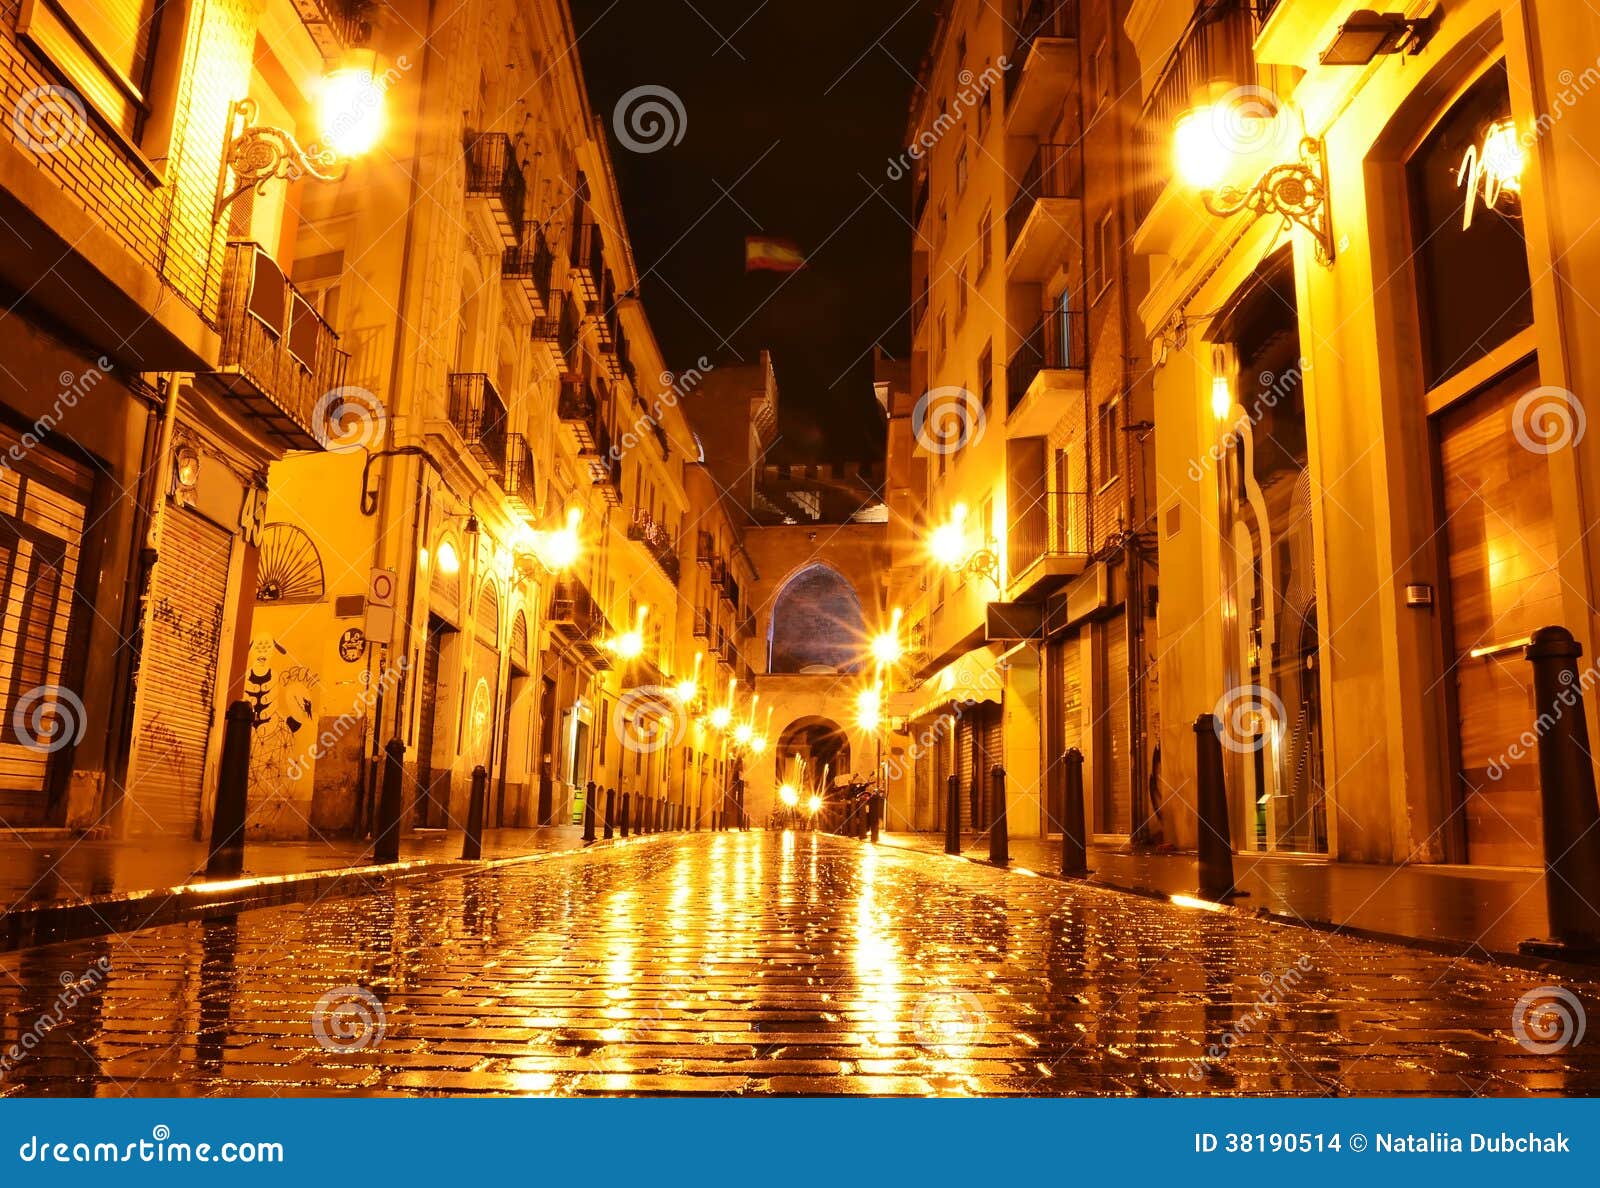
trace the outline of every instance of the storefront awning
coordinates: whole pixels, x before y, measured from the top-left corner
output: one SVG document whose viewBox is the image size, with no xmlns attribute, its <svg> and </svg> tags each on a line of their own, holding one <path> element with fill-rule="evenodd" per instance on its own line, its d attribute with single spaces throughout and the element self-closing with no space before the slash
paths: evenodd
<svg viewBox="0 0 1600 1188">
<path fill-rule="evenodd" d="M 972 650 L 956 658 L 939 670 L 918 689 L 891 698 L 890 713 L 911 722 L 939 712 L 955 704 L 1000 703 L 1005 679 L 998 645 L 986 645 Z"/>
</svg>

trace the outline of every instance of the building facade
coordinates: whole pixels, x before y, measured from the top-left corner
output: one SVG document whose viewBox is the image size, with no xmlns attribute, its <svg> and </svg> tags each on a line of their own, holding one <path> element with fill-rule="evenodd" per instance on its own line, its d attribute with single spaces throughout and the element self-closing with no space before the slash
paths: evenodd
<svg viewBox="0 0 1600 1188">
<path fill-rule="evenodd" d="M 899 524 L 894 601 L 906 608 L 910 649 L 894 711 L 903 725 L 908 798 L 890 816 L 921 830 L 945 827 L 948 779 L 957 778 L 963 827 L 986 830 L 998 812 L 991 773 L 1007 772 L 1007 820 L 1013 833 L 1041 835 L 1058 828 L 1064 753 L 1083 752 L 1091 830 L 1114 838 L 1152 835 L 1146 779 L 1154 754 L 1151 654 L 1145 625 L 1156 560 L 1149 528 L 1152 430 L 1148 369 L 1134 362 L 1125 327 L 1142 293 L 1142 275 L 1125 253 L 1128 190 L 1121 161 L 1135 104 L 1127 85 L 1137 72 L 1116 5 L 1043 0 L 1007 5 L 953 2 L 944 7 L 913 105 L 907 142 L 913 193 L 913 348 L 910 381 L 892 408 L 889 460 L 891 518 Z"/>
</svg>

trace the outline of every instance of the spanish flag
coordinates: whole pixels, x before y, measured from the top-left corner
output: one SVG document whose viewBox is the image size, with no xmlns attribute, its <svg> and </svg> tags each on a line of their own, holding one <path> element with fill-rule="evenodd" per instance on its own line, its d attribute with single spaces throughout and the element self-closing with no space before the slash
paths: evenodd
<svg viewBox="0 0 1600 1188">
<path fill-rule="evenodd" d="M 804 266 L 805 258 L 801 249 L 792 239 L 758 236 L 748 236 L 745 241 L 746 261 L 746 272 L 769 271 L 788 273 L 797 271 Z"/>
</svg>

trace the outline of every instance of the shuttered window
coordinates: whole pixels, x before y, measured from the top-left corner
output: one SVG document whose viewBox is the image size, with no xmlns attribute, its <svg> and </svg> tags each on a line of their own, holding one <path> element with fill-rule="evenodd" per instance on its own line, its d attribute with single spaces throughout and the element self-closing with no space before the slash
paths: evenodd
<svg viewBox="0 0 1600 1188">
<path fill-rule="evenodd" d="M 125 136 L 135 137 L 148 107 L 147 89 L 164 0 L 32 0 L 25 7 L 20 30 L 55 64 L 81 96 Z"/>
</svg>

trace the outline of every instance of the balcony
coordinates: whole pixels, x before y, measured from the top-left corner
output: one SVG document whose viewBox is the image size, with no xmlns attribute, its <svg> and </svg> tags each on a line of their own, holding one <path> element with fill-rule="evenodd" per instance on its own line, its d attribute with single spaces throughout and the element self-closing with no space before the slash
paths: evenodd
<svg viewBox="0 0 1600 1188">
<path fill-rule="evenodd" d="M 225 396 L 243 406 L 265 432 L 290 449 L 318 449 L 327 443 L 326 409 L 319 419 L 318 406 L 324 395 L 344 386 L 348 355 L 340 349 L 337 335 L 284 275 L 270 255 L 254 242 L 232 242 L 226 246 L 217 326 L 221 337 L 218 369 L 208 377 Z"/>
<path fill-rule="evenodd" d="M 620 458 L 614 455 L 609 432 L 603 424 L 598 426 L 595 442 L 595 452 L 587 458 L 592 484 L 608 504 L 614 507 L 620 507 L 622 503 Z"/>
<path fill-rule="evenodd" d="M 449 407 L 448 416 L 469 451 L 491 475 L 498 476 L 502 473 L 505 461 L 507 412 L 504 403 L 487 375 L 480 373 L 452 373 L 448 380 Z"/>
<path fill-rule="evenodd" d="M 465 138 L 466 196 L 487 214 L 489 221 L 500 236 L 503 246 L 512 247 L 519 245 L 524 223 L 525 180 L 509 136 L 505 133 L 469 132 Z"/>
<path fill-rule="evenodd" d="M 1006 217 L 1008 253 L 1007 268 L 1011 281 L 1024 283 L 1046 281 L 1058 268 L 1081 236 L 1082 160 L 1079 145 L 1040 143 L 1024 172 Z"/>
<path fill-rule="evenodd" d="M 577 226 L 570 237 L 569 252 L 570 275 L 576 282 L 584 301 L 593 304 L 599 299 L 602 280 L 605 274 L 603 238 L 599 226 L 591 222 L 584 222 Z"/>
<path fill-rule="evenodd" d="M 698 608 L 694 611 L 693 634 L 696 638 L 708 639 L 712 638 L 712 618 L 711 613 L 708 609 Z"/>
<path fill-rule="evenodd" d="M 1082 492 L 1052 492 L 1045 494 L 1021 510 L 1012 521 L 1007 538 L 1008 594 L 1011 601 L 1035 601 L 1041 599 L 1084 571 L 1089 556 L 1089 496 Z"/>
<path fill-rule="evenodd" d="M 669 529 L 653 519 L 649 512 L 636 507 L 627 529 L 628 539 L 641 543 L 657 566 L 673 585 L 677 585 L 681 576 L 675 541 Z"/>
<path fill-rule="evenodd" d="M 712 533 L 702 530 L 697 535 L 696 558 L 697 564 L 707 567 L 711 566 L 716 557 L 715 542 Z"/>
<path fill-rule="evenodd" d="M 1014 41 L 1008 60 L 1011 65 L 1006 79 L 1007 133 L 1014 136 L 1032 134 L 1059 113 L 1075 80 L 1078 68 L 1078 0 L 1032 0 L 1014 27 Z"/>
<path fill-rule="evenodd" d="M 1082 394 L 1087 352 L 1084 312 L 1053 310 L 1044 315 L 1017 347 L 1006 366 L 1007 406 L 1006 432 L 1008 437 L 1040 436 L 1049 433 L 1065 412 L 1064 397 Z"/>
<path fill-rule="evenodd" d="M 558 419 L 572 430 L 580 453 L 589 454 L 596 452 L 597 441 L 601 431 L 598 401 L 591 387 L 580 377 L 568 376 L 563 378 L 558 398 Z"/>
<path fill-rule="evenodd" d="M 548 618 L 550 627 L 596 667 L 604 669 L 610 667 L 609 653 L 603 648 L 603 642 L 610 634 L 610 624 L 582 581 L 570 576 L 557 581 L 552 589 Z"/>
<path fill-rule="evenodd" d="M 1258 67 L 1253 44 L 1272 6 L 1249 0 L 1214 0 L 1197 12 L 1148 95 L 1133 131 L 1135 217 L 1142 223 L 1154 209 L 1170 178 L 1174 128 L 1179 116 L 1191 107 L 1197 94 L 1204 94 L 1214 87 L 1260 85 L 1286 98 L 1293 90 L 1292 80 L 1269 68 Z"/>
<path fill-rule="evenodd" d="M 523 231 L 519 243 L 504 250 L 502 261 L 501 275 L 508 302 L 520 307 L 524 317 L 543 319 L 548 312 L 553 272 L 553 255 L 542 230 L 537 224 L 531 224 Z"/>
<path fill-rule="evenodd" d="M 532 456 L 526 439 L 521 433 L 506 433 L 505 443 L 504 467 L 499 479 L 499 483 L 513 509 L 523 516 L 533 516 L 536 510 L 536 495 L 534 489 L 534 473 Z"/>
<path fill-rule="evenodd" d="M 741 639 L 753 639 L 756 634 L 756 620 L 754 614 L 746 614 L 739 622 L 737 626 L 737 636 Z"/>
<path fill-rule="evenodd" d="M 921 222 L 928 205 L 930 186 L 927 168 L 923 167 L 919 169 L 913 179 L 912 224 L 913 229 L 920 227 Z"/>
<path fill-rule="evenodd" d="M 292 6 L 309 33 L 318 52 L 324 59 L 337 60 L 348 50 L 368 44 L 371 37 L 371 23 L 360 14 L 361 9 L 369 6 L 354 3 L 350 0 L 292 0 Z"/>
<path fill-rule="evenodd" d="M 558 373 L 566 371 L 565 358 L 560 345 L 561 333 L 561 321 L 559 317 L 546 315 L 532 318 L 530 333 L 537 355 L 541 351 L 550 368 Z"/>
</svg>

